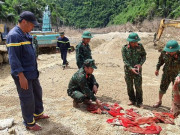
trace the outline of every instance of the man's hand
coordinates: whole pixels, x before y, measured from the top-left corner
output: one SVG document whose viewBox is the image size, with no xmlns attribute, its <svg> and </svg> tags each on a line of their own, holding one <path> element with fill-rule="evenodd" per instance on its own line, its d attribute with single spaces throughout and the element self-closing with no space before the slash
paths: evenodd
<svg viewBox="0 0 180 135">
<path fill-rule="evenodd" d="M 155 73 L 156 76 L 160 75 L 159 74 L 159 70 L 156 70 Z"/>
<path fill-rule="evenodd" d="M 24 72 L 20 72 L 18 75 L 19 79 L 19 82 L 22 89 L 27 90 L 28 88 L 28 82 L 26 78 L 23 73 Z"/>
<path fill-rule="evenodd" d="M 96 103 L 98 106 L 99 109 L 101 106 L 101 101 L 97 99 L 96 98 Z"/>
<path fill-rule="evenodd" d="M 102 114 L 102 111 L 99 107 L 97 110 L 97 114 Z"/>
<path fill-rule="evenodd" d="M 177 90 L 178 88 L 178 84 L 180 84 L 180 76 L 177 76 L 175 80 L 173 88 L 175 89 L 173 90 Z"/>
<path fill-rule="evenodd" d="M 138 74 L 141 68 L 141 65 L 139 64 L 135 65 L 134 67 L 135 69 L 136 67 Z"/>
<path fill-rule="evenodd" d="M 140 74 L 138 73 L 136 68 L 131 68 L 131 71 L 135 74 Z"/>
<path fill-rule="evenodd" d="M 93 92 L 96 94 L 98 90 L 97 86 L 95 84 L 93 87 Z"/>
</svg>

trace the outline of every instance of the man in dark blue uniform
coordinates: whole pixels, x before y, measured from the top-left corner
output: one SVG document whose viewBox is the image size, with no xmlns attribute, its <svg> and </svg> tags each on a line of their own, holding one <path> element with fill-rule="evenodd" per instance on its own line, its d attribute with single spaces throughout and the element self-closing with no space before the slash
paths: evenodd
<svg viewBox="0 0 180 135">
<path fill-rule="evenodd" d="M 71 48 L 70 47 L 70 43 L 68 38 L 64 36 L 64 32 L 62 32 L 61 31 L 60 36 L 58 39 L 57 44 L 57 48 L 61 49 L 60 50 L 61 56 L 62 61 L 63 59 L 63 63 L 62 66 L 64 70 L 65 68 L 68 64 L 69 64 L 67 60 L 67 51 L 69 51 L 70 53 Z"/>
<path fill-rule="evenodd" d="M 20 17 L 18 21 L 18 25 L 13 28 L 9 33 L 7 37 L 7 49 L 8 47 L 9 60 L 11 68 L 11 74 L 16 86 L 20 101 L 21 106 L 22 114 L 26 128 L 32 130 L 36 131 L 41 130 L 41 127 L 37 124 L 36 124 L 35 120 L 49 118 L 49 116 L 44 114 L 43 111 L 44 111 L 42 97 L 42 89 L 38 80 L 39 74 L 37 67 L 37 64 L 35 52 L 32 45 L 32 36 L 28 33 L 33 29 L 34 25 L 38 24 L 33 13 L 28 11 L 25 11 L 20 14 Z"/>
</svg>

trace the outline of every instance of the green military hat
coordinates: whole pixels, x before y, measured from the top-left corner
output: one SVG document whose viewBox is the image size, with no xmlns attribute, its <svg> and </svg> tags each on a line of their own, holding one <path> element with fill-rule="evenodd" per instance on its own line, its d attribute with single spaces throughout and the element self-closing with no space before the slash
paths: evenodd
<svg viewBox="0 0 180 135">
<path fill-rule="evenodd" d="M 134 33 L 130 33 L 127 39 L 127 41 L 132 42 L 137 42 L 141 40 L 138 35 L 139 34 L 132 32 Z"/>
<path fill-rule="evenodd" d="M 95 65 L 95 60 L 91 59 L 86 59 L 84 62 L 84 66 L 88 67 L 92 67 L 93 69 L 97 69 L 97 67 Z"/>
<path fill-rule="evenodd" d="M 64 35 L 64 32 L 60 32 L 60 36 Z"/>
<path fill-rule="evenodd" d="M 176 40 L 171 40 L 167 42 L 166 45 L 163 50 L 167 52 L 175 52 L 180 50 L 180 46 Z"/>
<path fill-rule="evenodd" d="M 33 37 L 37 37 L 36 33 L 34 36 L 33 34 Z"/>
<path fill-rule="evenodd" d="M 82 38 L 92 38 L 92 34 L 88 31 L 84 31 L 82 35 Z"/>
</svg>

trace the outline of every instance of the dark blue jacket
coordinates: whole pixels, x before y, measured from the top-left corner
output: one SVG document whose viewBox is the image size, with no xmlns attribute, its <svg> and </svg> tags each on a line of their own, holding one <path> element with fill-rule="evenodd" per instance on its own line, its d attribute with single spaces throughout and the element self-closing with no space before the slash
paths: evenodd
<svg viewBox="0 0 180 135">
<path fill-rule="evenodd" d="M 23 72 L 26 78 L 29 79 L 34 79 L 38 78 L 39 74 L 38 70 L 37 69 L 37 63 L 36 59 L 35 52 L 32 45 L 32 36 L 28 33 L 25 34 L 19 27 L 20 26 L 16 26 L 8 33 L 7 40 L 7 45 L 9 57 L 9 60 L 11 68 L 11 73 L 13 76 L 17 76 L 19 74 L 17 73 Z"/>
<path fill-rule="evenodd" d="M 59 47 L 61 51 L 62 50 L 66 50 L 70 49 L 70 43 L 68 38 L 66 37 L 62 37 L 64 38 L 59 37 L 57 43 L 57 47 Z"/>
</svg>

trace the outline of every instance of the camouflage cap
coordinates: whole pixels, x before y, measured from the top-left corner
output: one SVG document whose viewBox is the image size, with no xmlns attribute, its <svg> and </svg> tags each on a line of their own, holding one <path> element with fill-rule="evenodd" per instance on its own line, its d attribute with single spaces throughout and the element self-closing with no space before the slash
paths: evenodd
<svg viewBox="0 0 180 135">
<path fill-rule="evenodd" d="M 95 65 L 95 60 L 91 59 L 86 59 L 84 62 L 84 66 L 88 67 L 92 67 L 93 69 L 97 69 L 97 67 Z"/>
</svg>

